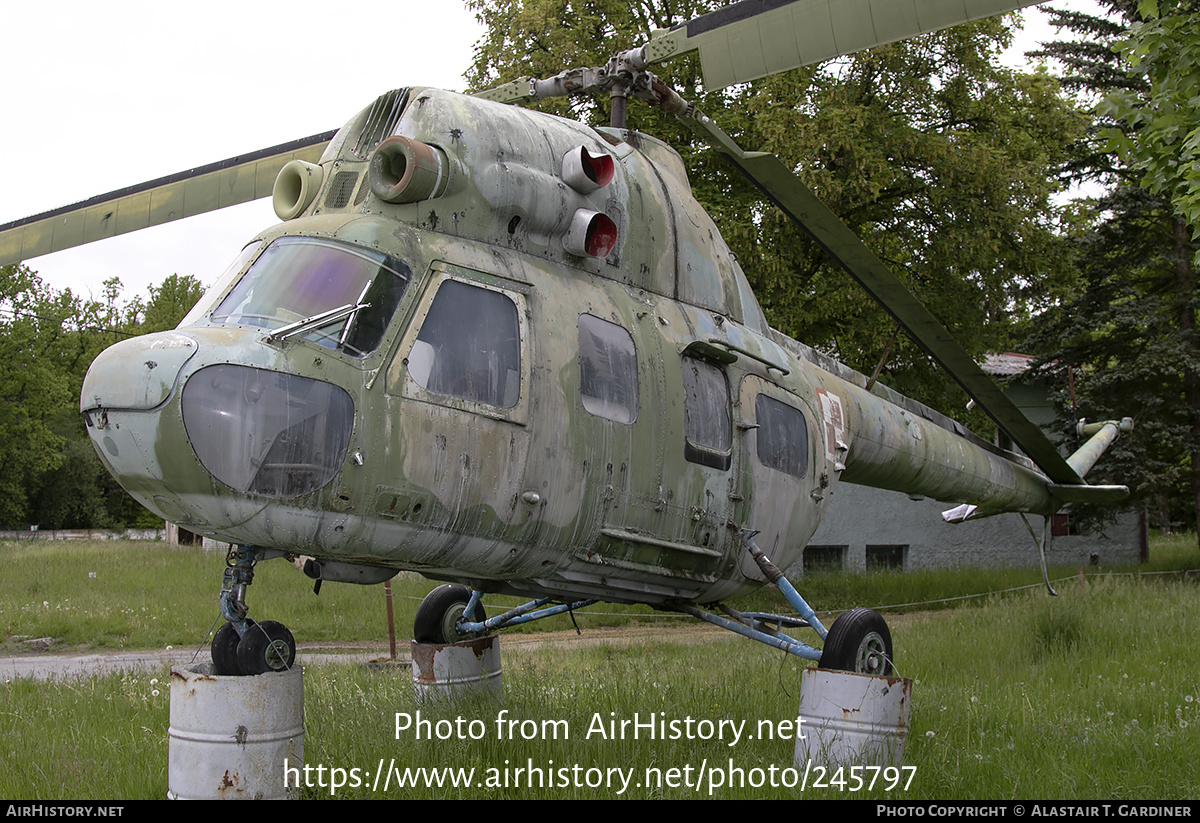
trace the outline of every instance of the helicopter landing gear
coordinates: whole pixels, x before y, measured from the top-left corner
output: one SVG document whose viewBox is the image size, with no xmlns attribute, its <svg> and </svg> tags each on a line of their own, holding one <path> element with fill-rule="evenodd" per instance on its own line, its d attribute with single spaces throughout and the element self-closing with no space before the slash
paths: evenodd
<svg viewBox="0 0 1200 823">
<path fill-rule="evenodd" d="M 872 675 L 887 676 L 892 673 L 893 646 L 889 630 L 883 618 L 876 612 L 867 608 L 857 607 L 841 614 L 833 623 L 826 638 L 819 664 L 821 668 L 840 670 Z"/>
<path fill-rule="evenodd" d="M 291 668 L 295 661 L 296 649 L 294 638 L 286 627 L 275 621 L 257 622 L 247 616 L 248 610 L 244 600 L 246 587 L 252 582 L 255 564 L 266 557 L 266 553 L 247 546 L 230 548 L 227 558 L 220 598 L 221 615 L 228 621 L 217 630 L 212 640 L 211 651 L 215 674 L 238 676 L 284 671 Z"/>
<path fill-rule="evenodd" d="M 854 608 L 840 615 L 827 631 L 813 610 L 803 599 L 779 569 L 753 542 L 754 529 L 742 529 L 740 533 L 747 550 L 770 582 L 774 583 L 800 617 L 754 612 L 739 612 L 722 604 L 716 604 L 725 616 L 718 615 L 692 605 L 682 604 L 676 608 L 682 612 L 798 657 L 818 662 L 820 668 L 882 676 L 892 675 L 893 646 L 890 632 L 883 618 L 877 612 L 864 608 Z M 823 641 L 823 649 L 817 649 L 783 632 L 784 628 L 812 628 Z"/>
<path fill-rule="evenodd" d="M 471 597 L 470 591 L 463 586 L 452 584 L 445 584 L 434 589 L 423 599 L 416 612 L 414 623 L 413 638 L 418 643 L 443 645 L 456 643 L 478 635 L 460 632 L 455 626 L 463 618 Z M 477 603 L 472 615 L 473 622 L 482 622 L 487 619 L 483 606 Z"/>
</svg>

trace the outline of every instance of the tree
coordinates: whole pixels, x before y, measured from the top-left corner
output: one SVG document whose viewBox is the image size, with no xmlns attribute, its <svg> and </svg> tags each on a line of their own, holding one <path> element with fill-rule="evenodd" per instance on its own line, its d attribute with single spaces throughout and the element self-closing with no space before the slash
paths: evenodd
<svg viewBox="0 0 1200 823">
<path fill-rule="evenodd" d="M 203 294 L 204 289 L 200 281 L 193 276 L 173 274 L 168 276 L 157 286 L 149 286 L 150 299 L 144 306 L 144 318 L 139 328 L 140 333 L 149 333 L 174 329 Z"/>
<path fill-rule="evenodd" d="M 59 467 L 66 441 L 51 425 L 60 411 L 77 401 L 83 373 L 99 349 L 99 342 L 87 329 L 98 319 L 100 306 L 76 298 L 70 291 L 54 292 L 34 272 L 19 264 L 0 268 L 0 464 L 6 468 L 0 475 L 0 523 L 11 525 L 27 522 L 33 495 L 42 475 Z"/>
<path fill-rule="evenodd" d="M 967 349 L 976 355 L 1012 347 L 1012 322 L 1069 290 L 1074 276 L 1059 250 L 1058 216 L 1050 198 L 1059 188 L 1056 172 L 1085 123 L 1048 76 L 1019 74 L 996 65 L 994 59 L 1008 42 L 1008 29 L 1003 20 L 994 19 L 854 55 L 830 70 L 817 71 L 803 90 L 786 74 L 762 82 L 746 105 L 763 146 L 797 167 L 823 200 L 899 274 Z M 762 239 L 756 288 L 784 331 L 809 338 L 861 371 L 870 372 L 892 329 L 891 321 L 803 237 L 778 229 Z M 966 401 L 905 337 L 885 372 L 893 387 L 942 407 L 960 406 Z"/>
<path fill-rule="evenodd" d="M 1080 202 L 1074 249 L 1085 287 L 1078 296 L 1039 318 L 1034 344 L 1053 368 L 1074 369 L 1076 396 L 1069 401 L 1083 417 L 1134 416 L 1138 424 L 1133 436 L 1118 444 L 1100 470 L 1110 482 L 1128 483 L 1138 496 L 1150 499 L 1160 524 L 1168 528 L 1172 520 L 1192 521 L 1200 501 L 1200 354 L 1196 338 L 1196 222 L 1178 207 L 1186 170 L 1179 168 L 1197 122 L 1193 109 L 1190 128 L 1180 118 L 1188 103 L 1176 96 L 1189 87 L 1196 94 L 1194 65 L 1174 65 L 1174 56 L 1195 47 L 1198 30 L 1170 23 L 1158 27 L 1139 22 L 1132 0 L 1105 0 L 1107 18 L 1058 11 L 1057 22 L 1085 39 L 1048 44 L 1044 53 L 1062 62 L 1065 83 L 1096 102 L 1097 126 L 1078 150 L 1074 171 L 1078 179 L 1099 180 L 1109 192 L 1097 202 Z M 1178 53 L 1168 41 L 1168 36 L 1180 37 Z M 1172 178 L 1171 168 L 1184 173 Z"/>
<path fill-rule="evenodd" d="M 1060 402 L 1070 416 L 1104 420 L 1132 416 L 1137 421 L 1133 435 L 1118 439 L 1089 481 L 1129 484 L 1136 499 L 1148 499 L 1158 524 L 1191 519 L 1191 507 L 1187 504 L 1190 470 L 1184 456 L 1194 449 L 1185 365 L 1193 345 L 1193 335 L 1180 326 L 1178 296 L 1170 281 L 1177 260 L 1175 221 L 1164 201 L 1135 186 L 1120 185 L 1095 205 L 1106 217 L 1076 239 L 1076 261 L 1087 285 L 1079 296 L 1039 319 L 1035 348 L 1047 353 L 1047 369 L 1061 375 L 1055 384 L 1064 387 Z M 1067 385 L 1074 385 L 1074 397 L 1067 395 Z M 1071 369 L 1073 380 L 1068 382 L 1066 370 Z"/>
<path fill-rule="evenodd" d="M 1057 214 L 1049 198 L 1059 189 L 1055 169 L 1086 122 L 1046 75 L 1019 74 L 1000 67 L 994 58 L 1009 41 L 1008 22 L 994 18 L 717 92 L 701 92 L 696 64 L 688 58 L 656 69 L 663 79 L 713 117 L 747 149 L 773 151 L 793 167 L 821 198 L 908 282 L 972 353 L 1008 346 L 1012 320 L 1068 289 L 1073 274 L 1056 245 Z M 647 130 L 675 145 L 689 167 L 694 192 L 717 222 L 742 264 L 772 325 L 870 373 L 894 332 L 894 324 L 838 267 L 709 150 L 661 113 L 630 104 L 630 127 Z M 651 29 L 679 24 L 721 3 L 601 2 L 477 0 L 471 4 L 486 27 L 469 80 L 481 88 L 523 75 L 550 76 L 571 65 L 600 65 L 613 52 L 645 41 Z M 965 399 L 915 345 L 902 340 L 883 371 L 890 385 L 935 405 L 962 409 Z M 549 102 L 548 109 L 604 124 L 608 100 Z"/>
<path fill-rule="evenodd" d="M 93 359 L 103 348 L 124 337 L 175 327 L 199 297 L 202 289 L 195 277 L 171 275 L 149 290 L 149 302 L 138 298 L 123 305 L 119 279 L 106 280 L 101 301 L 84 301 L 68 291 L 56 292 L 24 265 L 0 268 L 0 460 L 7 470 L 0 477 L 0 524 L 14 526 L 31 522 L 46 528 L 102 527 L 140 522 L 148 514 L 110 478 L 97 457 L 85 431 L 78 404 L 83 378 Z"/>
</svg>

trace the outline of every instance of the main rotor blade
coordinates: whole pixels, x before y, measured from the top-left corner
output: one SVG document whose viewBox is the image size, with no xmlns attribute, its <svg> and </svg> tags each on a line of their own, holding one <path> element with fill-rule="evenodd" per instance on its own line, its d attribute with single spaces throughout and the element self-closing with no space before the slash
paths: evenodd
<svg viewBox="0 0 1200 823">
<path fill-rule="evenodd" d="M 928 310 L 873 252 L 789 169 L 774 154 L 744 151 L 707 116 L 696 112 L 694 117 L 680 118 L 730 160 L 757 187 L 808 234 L 861 285 L 968 394 L 1054 483 L 1073 486 L 1085 484 L 1079 474 L 1070 466 L 1043 432 L 1031 422 Z"/>
<path fill-rule="evenodd" d="M 744 0 L 702 16 L 674 28 L 655 32 L 645 48 L 647 62 L 657 62 L 698 49 L 704 82 L 710 91 L 952 26 L 1033 5 L 1037 0 Z"/>
<path fill-rule="evenodd" d="M 109 237 L 227 207 L 271 195 L 275 179 L 282 167 L 293 158 L 316 163 L 335 131 L 330 131 L 238 156 L 91 198 L 87 200 L 0 226 L 0 266 L 34 258 Z"/>
</svg>

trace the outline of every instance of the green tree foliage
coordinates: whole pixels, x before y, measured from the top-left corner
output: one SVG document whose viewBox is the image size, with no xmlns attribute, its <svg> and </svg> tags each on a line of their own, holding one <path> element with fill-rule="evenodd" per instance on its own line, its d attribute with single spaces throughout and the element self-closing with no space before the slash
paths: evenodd
<svg viewBox="0 0 1200 823">
<path fill-rule="evenodd" d="M 171 276 L 150 290 L 148 303 L 138 299 L 122 306 L 118 279 L 105 282 L 101 301 L 81 299 L 68 290 L 56 291 L 25 265 L 0 267 L 0 463 L 6 470 L 0 477 L 0 527 L 36 524 L 44 528 L 96 527 L 136 524 L 149 515 L 112 481 L 93 451 L 78 410 L 82 379 L 95 356 L 107 346 L 128 336 L 174 327 L 200 295 L 201 285 L 192 277 Z"/>
<path fill-rule="evenodd" d="M 203 294 L 204 288 L 197 279 L 191 276 L 183 276 L 173 274 L 166 277 L 161 284 L 149 287 L 150 300 L 143 306 L 143 318 L 138 329 L 140 333 L 149 333 L 174 329 Z"/>
<path fill-rule="evenodd" d="M 1099 18 L 1075 12 L 1057 12 L 1057 21 L 1077 38 L 1046 45 L 1044 52 L 1063 65 L 1063 82 L 1097 103 L 1096 128 L 1079 148 L 1074 173 L 1080 179 L 1100 181 L 1109 191 L 1096 202 L 1081 202 L 1073 250 L 1085 287 L 1078 296 L 1039 318 L 1033 344 L 1054 370 L 1073 370 L 1075 395 L 1063 401 L 1090 420 L 1133 415 L 1137 425 L 1134 435 L 1119 442 L 1097 469 L 1098 480 L 1125 483 L 1151 503 L 1151 513 L 1163 527 L 1175 521 L 1193 522 L 1200 495 L 1200 353 L 1196 338 L 1196 223 L 1177 207 L 1180 184 L 1164 182 L 1167 168 L 1180 165 L 1189 127 L 1178 121 L 1174 130 L 1168 125 L 1181 109 L 1162 90 L 1188 88 L 1188 74 L 1196 78 L 1194 65 L 1178 66 L 1179 82 L 1165 81 L 1147 61 L 1172 63 L 1175 52 L 1165 38 L 1170 30 L 1183 38 L 1180 55 L 1200 40 L 1196 27 L 1149 27 L 1156 33 L 1137 46 L 1146 28 L 1139 21 L 1133 0 L 1104 0 L 1107 17 Z M 1190 129 L 1198 123 L 1193 107 Z"/>
<path fill-rule="evenodd" d="M 98 320 L 99 305 L 80 300 L 68 291 L 54 292 L 34 272 L 22 265 L 0 267 L 0 462 L 6 469 L 0 476 L 0 524 L 24 523 L 30 511 L 31 497 L 41 476 L 60 467 L 65 440 L 52 424 L 59 412 L 77 400 L 79 380 L 98 348 L 84 328 Z"/>
<path fill-rule="evenodd" d="M 1050 199 L 1059 187 L 1056 170 L 1087 123 L 1047 76 L 1016 73 L 1000 66 L 995 57 L 1009 42 L 1009 22 L 994 18 L 714 93 L 702 93 L 693 58 L 666 63 L 654 70 L 749 149 L 775 152 L 914 289 L 974 354 L 1010 346 L 1011 322 L 1071 287 L 1073 274 L 1057 246 L 1058 218 Z M 631 102 L 629 126 L 650 132 L 677 147 L 689 168 L 693 188 L 738 256 L 773 325 L 869 373 L 892 337 L 895 324 L 827 257 L 707 148 L 697 144 L 666 115 Z M 546 77 L 572 66 L 602 64 L 613 52 L 645 42 L 651 29 L 673 26 L 724 3 L 600 2 L 475 0 L 471 4 L 486 27 L 469 80 L 478 89 L 524 75 Z M 884 371 L 888 384 L 936 405 L 961 409 L 966 400 L 903 334 Z M 606 124 L 608 100 L 546 101 L 546 109 Z"/>
<path fill-rule="evenodd" d="M 1050 353 L 1048 370 L 1060 375 L 1054 383 L 1062 388 L 1060 400 L 1068 415 L 1097 420 L 1133 416 L 1137 424 L 1133 435 L 1117 439 L 1089 481 L 1129 484 L 1136 498 L 1147 498 L 1159 524 L 1190 519 L 1188 454 L 1194 450 L 1191 433 L 1193 408 L 1188 401 L 1187 365 L 1194 338 L 1180 326 L 1179 297 L 1171 281 L 1179 259 L 1177 225 L 1164 201 L 1135 186 L 1121 185 L 1097 204 L 1106 218 L 1078 238 L 1076 260 L 1087 285 L 1079 296 L 1040 319 L 1036 347 Z"/>
<path fill-rule="evenodd" d="M 1113 90 L 1102 103 L 1102 109 L 1125 127 L 1106 132 L 1113 146 L 1130 167 L 1141 174 L 1140 184 L 1153 194 L 1168 198 L 1175 213 L 1190 230 L 1193 238 L 1200 238 L 1200 3 L 1143 0 L 1138 7 L 1143 20 L 1131 24 L 1119 46 L 1130 73 L 1145 79 L 1142 88 Z"/>
</svg>

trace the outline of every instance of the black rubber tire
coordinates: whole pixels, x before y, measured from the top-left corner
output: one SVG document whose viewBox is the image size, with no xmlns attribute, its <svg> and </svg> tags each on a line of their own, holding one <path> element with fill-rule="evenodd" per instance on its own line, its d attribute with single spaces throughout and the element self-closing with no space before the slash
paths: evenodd
<svg viewBox="0 0 1200 823">
<path fill-rule="evenodd" d="M 834 622 L 826 638 L 819 663 L 821 668 L 884 676 L 892 675 L 893 646 L 890 632 L 882 616 L 872 610 L 861 607 L 856 607 L 840 615 Z"/>
<path fill-rule="evenodd" d="M 286 671 L 291 668 L 295 661 L 296 647 L 292 634 L 284 625 L 275 621 L 264 621 L 251 627 L 241 639 L 237 648 L 237 658 L 242 674 L 247 675 Z"/>
<path fill-rule="evenodd" d="M 219 676 L 241 676 L 242 672 L 237 657 L 237 650 L 240 639 L 232 623 L 226 622 L 214 634 L 210 649 L 215 674 Z M 251 627 L 256 623 L 252 620 L 247 620 Z"/>
<path fill-rule="evenodd" d="M 459 642 L 475 636 L 460 634 L 455 631 L 454 625 L 463 614 L 470 599 L 470 591 L 461 585 L 445 584 L 431 591 L 422 601 L 417 610 L 414 621 L 413 637 L 416 642 L 443 645 Z M 486 619 L 485 611 L 481 603 L 476 606 L 473 617 L 475 622 L 481 622 Z"/>
</svg>

